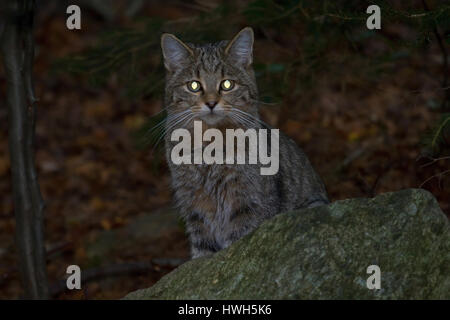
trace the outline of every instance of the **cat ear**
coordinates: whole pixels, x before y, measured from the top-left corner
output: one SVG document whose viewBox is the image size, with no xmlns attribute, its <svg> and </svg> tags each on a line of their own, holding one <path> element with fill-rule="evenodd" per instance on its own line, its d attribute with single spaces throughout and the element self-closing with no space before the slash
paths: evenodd
<svg viewBox="0 0 450 320">
<path fill-rule="evenodd" d="M 229 43 L 226 48 L 225 51 L 229 58 L 242 65 L 247 68 L 252 62 L 254 36 L 252 28 L 246 27 L 239 32 Z"/>
<path fill-rule="evenodd" d="M 161 44 L 164 60 L 164 64 L 167 70 L 173 71 L 177 68 L 181 67 L 190 61 L 190 59 L 193 55 L 192 51 L 189 47 L 176 37 L 174 35 L 165 33 L 161 38 Z"/>
</svg>

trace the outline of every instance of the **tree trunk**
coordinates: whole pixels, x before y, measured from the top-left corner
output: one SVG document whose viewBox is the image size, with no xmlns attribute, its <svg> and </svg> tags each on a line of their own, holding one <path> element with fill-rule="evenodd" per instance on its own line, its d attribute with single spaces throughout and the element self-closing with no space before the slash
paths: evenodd
<svg viewBox="0 0 450 320">
<path fill-rule="evenodd" d="M 1 8 L 0 37 L 0 45 L 7 82 L 7 101 L 9 120 L 9 147 L 11 160 L 12 180 L 16 225 L 16 240 L 22 280 L 26 299 L 45 299 L 49 298 L 45 253 L 43 223 L 43 212 L 44 206 L 36 176 L 33 151 L 34 147 L 35 98 L 31 75 L 34 56 L 33 21 L 35 0 L 2 0 Z"/>
</svg>

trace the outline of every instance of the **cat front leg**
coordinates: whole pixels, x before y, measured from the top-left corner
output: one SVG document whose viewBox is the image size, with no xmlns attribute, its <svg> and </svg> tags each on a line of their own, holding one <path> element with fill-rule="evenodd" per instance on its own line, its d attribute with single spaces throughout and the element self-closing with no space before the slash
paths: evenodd
<svg viewBox="0 0 450 320">
<path fill-rule="evenodd" d="M 191 259 L 194 259 L 202 257 L 209 256 L 215 253 L 216 251 L 211 250 L 202 248 L 203 247 L 196 246 L 193 244 L 191 244 Z"/>
<path fill-rule="evenodd" d="M 258 226 L 262 221 L 258 216 L 247 207 L 245 207 L 235 211 L 231 216 L 230 214 L 229 223 L 224 230 L 226 232 L 225 239 L 223 246 L 225 248 L 229 246 L 233 243 L 246 235 L 258 227 Z"/>
<path fill-rule="evenodd" d="M 315 207 L 329 204 L 330 202 L 326 196 L 322 195 L 312 195 L 303 203 L 302 208 L 311 208 Z"/>
<path fill-rule="evenodd" d="M 200 214 L 193 212 L 187 217 L 186 222 L 187 233 L 189 234 L 189 238 L 191 247 L 191 258 L 193 259 L 213 254 L 221 249 L 219 245 L 211 235 L 208 231 Z"/>
</svg>

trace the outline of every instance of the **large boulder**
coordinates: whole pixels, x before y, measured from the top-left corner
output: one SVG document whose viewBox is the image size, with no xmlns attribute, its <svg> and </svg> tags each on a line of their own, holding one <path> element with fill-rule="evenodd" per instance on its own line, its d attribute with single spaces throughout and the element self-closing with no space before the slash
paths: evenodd
<svg viewBox="0 0 450 320">
<path fill-rule="evenodd" d="M 264 223 L 256 230 L 227 248 L 211 256 L 189 261 L 164 277 L 152 287 L 130 293 L 125 299 L 450 299 L 450 235 L 448 218 L 441 211 L 436 200 L 429 192 L 419 189 L 409 189 L 401 191 L 383 194 L 371 199 L 351 199 L 338 201 L 326 206 L 283 213 Z M 381 271 L 381 288 L 369 290 L 367 286 L 367 279 L 372 276 L 366 272 L 369 265 L 378 265 Z"/>
</svg>

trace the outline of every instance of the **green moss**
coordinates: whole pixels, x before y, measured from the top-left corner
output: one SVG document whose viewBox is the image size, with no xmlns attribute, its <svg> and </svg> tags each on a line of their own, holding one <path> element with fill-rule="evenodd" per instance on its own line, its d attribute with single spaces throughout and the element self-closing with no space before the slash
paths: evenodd
<svg viewBox="0 0 450 320">
<path fill-rule="evenodd" d="M 151 288 L 137 291 L 128 295 L 125 299 L 450 299 L 450 293 L 450 239 L 449 222 L 430 193 L 420 189 L 410 189 L 381 195 L 373 199 L 352 199 L 335 202 L 331 205 L 281 214 L 266 222 L 253 232 L 226 249 L 210 257 L 189 261 L 163 278 Z M 367 266 L 377 264 L 381 269 L 381 290 L 370 290 L 366 288 Z"/>
</svg>

